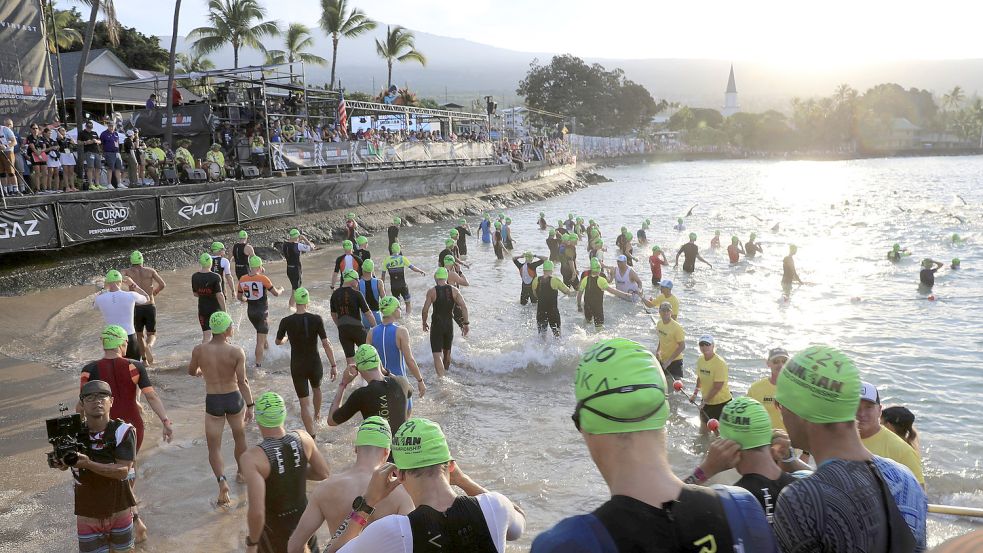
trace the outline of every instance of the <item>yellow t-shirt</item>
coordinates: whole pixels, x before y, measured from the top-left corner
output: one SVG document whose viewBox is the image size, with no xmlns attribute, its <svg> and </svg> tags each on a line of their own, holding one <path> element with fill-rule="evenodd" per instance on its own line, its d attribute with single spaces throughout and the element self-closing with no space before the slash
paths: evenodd
<svg viewBox="0 0 983 553">
<path fill-rule="evenodd" d="M 664 323 L 660 317 L 656 328 L 659 338 L 659 344 L 658 351 L 660 360 L 667 361 L 683 360 L 682 352 L 673 359 L 669 360 L 668 357 L 685 339 L 685 334 L 683 329 L 679 323 L 674 320 L 670 320 L 669 323 Z"/>
<path fill-rule="evenodd" d="M 893 460 L 909 468 L 919 483 L 924 485 L 925 481 L 920 458 L 913 448 L 897 435 L 882 426 L 878 432 L 869 438 L 862 440 L 863 444 L 872 454 Z"/>
<path fill-rule="evenodd" d="M 678 317 L 679 311 L 679 304 L 678 297 L 674 295 L 667 297 L 660 293 L 655 299 L 655 306 L 656 308 L 664 302 L 669 302 L 672 307 L 672 314 L 674 318 Z"/>
<path fill-rule="evenodd" d="M 769 378 L 764 378 L 752 384 L 748 390 L 747 395 L 762 404 L 770 416 L 773 428 L 778 429 L 785 430 L 784 422 L 780 413 L 774 403 L 774 398 L 776 390 L 776 385 L 771 383 Z"/>
<path fill-rule="evenodd" d="M 715 405 L 726 402 L 732 399 L 728 383 L 728 367 L 725 361 L 719 355 L 715 354 L 708 361 L 703 354 L 699 356 L 696 367 L 699 380 L 699 386 L 706 405 Z M 724 384 L 717 394 L 711 397 L 708 396 L 715 382 L 723 382 Z"/>
</svg>

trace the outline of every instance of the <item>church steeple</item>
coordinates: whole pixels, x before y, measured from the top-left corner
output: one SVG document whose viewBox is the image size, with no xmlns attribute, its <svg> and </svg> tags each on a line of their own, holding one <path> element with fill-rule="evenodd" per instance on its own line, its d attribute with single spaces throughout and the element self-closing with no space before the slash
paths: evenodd
<svg viewBox="0 0 983 553">
<path fill-rule="evenodd" d="M 731 65 L 727 88 L 725 93 L 732 93 L 736 94 L 737 92 L 735 80 L 734 71 L 733 65 Z"/>
<path fill-rule="evenodd" d="M 734 72 L 733 64 L 731 64 L 727 87 L 725 93 L 725 103 L 721 112 L 724 117 L 728 117 L 736 113 L 740 112 L 740 107 L 738 101 L 738 96 Z"/>
</svg>

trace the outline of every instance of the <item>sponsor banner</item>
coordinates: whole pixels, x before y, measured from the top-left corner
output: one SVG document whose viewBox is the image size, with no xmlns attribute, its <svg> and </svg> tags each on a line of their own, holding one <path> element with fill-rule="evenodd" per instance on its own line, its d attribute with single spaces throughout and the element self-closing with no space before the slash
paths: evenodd
<svg viewBox="0 0 983 553">
<path fill-rule="evenodd" d="M 351 142 L 271 143 L 272 163 L 274 170 L 281 171 L 302 168 L 313 168 L 329 166 L 356 164 L 387 163 L 404 161 L 421 162 L 455 160 L 477 160 L 493 158 L 493 145 L 488 143 L 405 142 L 393 145 L 375 140 L 361 140 Z"/>
<path fill-rule="evenodd" d="M 55 113 L 55 100 L 41 18 L 40 2 L 33 0 L 0 0 L 0 43 L 3 53 L 0 57 L 0 113 L 13 119 L 15 131 L 33 122 L 51 121 Z"/>
<path fill-rule="evenodd" d="M 161 234 L 158 216 L 158 202 L 156 197 L 143 196 L 122 198 L 109 201 L 67 201 L 58 203 L 58 217 L 63 245 L 67 246 L 79 243 L 122 237 L 141 236 L 155 236 Z"/>
<path fill-rule="evenodd" d="M 172 117 L 172 131 L 174 135 L 183 137 L 204 134 L 210 135 L 212 131 L 211 122 L 212 115 L 211 108 L 208 104 L 190 104 L 174 107 Z M 142 137 L 156 137 L 163 136 L 165 132 L 167 119 L 166 114 L 166 108 L 159 107 L 154 109 L 143 109 L 134 111 L 131 117 L 132 124 L 141 131 Z"/>
<path fill-rule="evenodd" d="M 58 229 L 56 222 L 55 209 L 54 204 L 47 204 L 24 208 L 6 209 L 0 209 L 0 253 L 31 250 L 54 249 L 59 248 Z"/>
<path fill-rule="evenodd" d="M 272 163 L 274 170 L 280 171 L 301 168 L 312 168 L 329 166 L 346 165 L 351 164 L 350 144 L 346 142 L 312 142 L 308 143 L 271 143 Z"/>
<path fill-rule="evenodd" d="M 294 191 L 294 185 L 291 183 L 272 187 L 241 190 L 235 191 L 238 220 L 240 222 L 294 214 L 296 211 Z"/>
<path fill-rule="evenodd" d="M 160 214 L 163 233 L 167 234 L 190 228 L 212 225 L 236 223 L 235 193 L 232 187 L 220 190 L 203 193 L 160 197 Z"/>
</svg>

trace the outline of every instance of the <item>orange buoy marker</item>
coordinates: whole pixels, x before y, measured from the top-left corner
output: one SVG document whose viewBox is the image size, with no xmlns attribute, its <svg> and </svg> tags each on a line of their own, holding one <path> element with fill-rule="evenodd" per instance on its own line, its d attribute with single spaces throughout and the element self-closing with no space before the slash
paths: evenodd
<svg viewBox="0 0 983 553">
<path fill-rule="evenodd" d="M 719 428 L 719 423 L 717 419 L 713 418 L 708 420 L 707 425 L 708 430 L 712 431 L 713 432 L 717 432 Z"/>
<path fill-rule="evenodd" d="M 683 390 L 683 383 L 679 380 L 675 380 L 673 384 L 673 386 L 674 390 L 678 392 Z"/>
</svg>

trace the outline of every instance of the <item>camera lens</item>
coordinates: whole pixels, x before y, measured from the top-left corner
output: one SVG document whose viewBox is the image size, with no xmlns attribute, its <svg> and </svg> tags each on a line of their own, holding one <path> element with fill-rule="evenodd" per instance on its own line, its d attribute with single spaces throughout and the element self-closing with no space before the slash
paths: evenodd
<svg viewBox="0 0 983 553">
<path fill-rule="evenodd" d="M 65 465 L 70 466 L 75 466 L 79 458 L 77 452 L 69 452 L 64 456 L 62 460 Z"/>
</svg>

